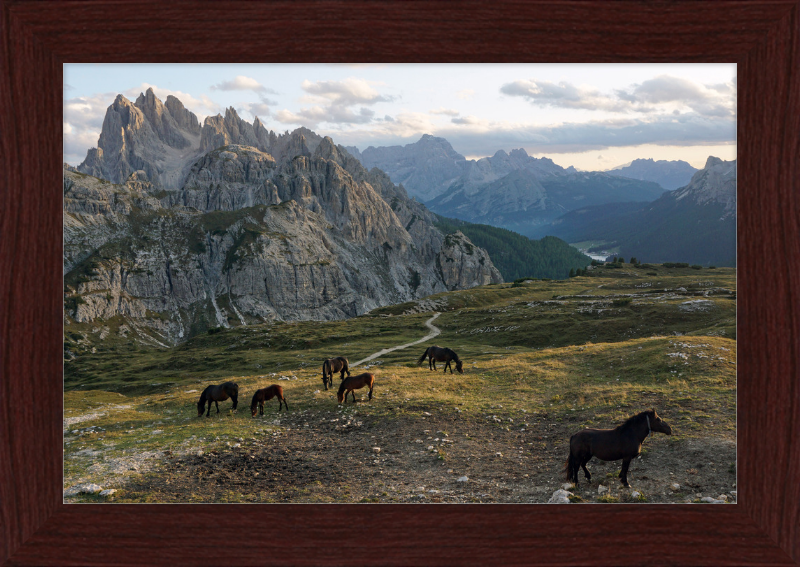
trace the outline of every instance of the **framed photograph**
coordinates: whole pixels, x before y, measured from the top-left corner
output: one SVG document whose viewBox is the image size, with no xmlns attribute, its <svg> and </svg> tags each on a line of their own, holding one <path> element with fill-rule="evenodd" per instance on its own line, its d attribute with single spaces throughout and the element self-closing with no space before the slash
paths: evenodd
<svg viewBox="0 0 800 567">
<path fill-rule="evenodd" d="M 797 388 L 798 343 L 794 292 L 798 257 L 799 3 L 219 3 L 212 6 L 183 1 L 164 6 L 144 1 L 126 5 L 126 17 L 120 18 L 118 4 L 99 2 L 3 2 L 3 47 L 7 70 L 0 84 L 4 178 L 1 289 L 3 298 L 2 405 L 5 420 L 0 441 L 0 505 L 4 519 L 0 543 L 2 562 L 23 565 L 158 564 L 288 562 L 297 564 L 641 564 L 648 561 L 698 565 L 797 564 L 799 486 L 791 473 L 800 462 L 793 418 L 800 408 Z M 289 421 L 273 405 L 293 404 L 297 395 L 303 416 L 323 422 L 336 434 L 383 417 L 368 404 L 340 405 L 335 416 L 317 412 L 326 403 L 336 404 L 329 386 L 345 385 L 345 369 L 327 363 L 335 377 L 320 383 L 316 367 L 325 350 L 310 327 L 299 334 L 272 327 L 253 341 L 302 341 L 316 368 L 264 362 L 246 354 L 258 345 L 242 333 L 222 354 L 215 342 L 232 332 L 229 327 L 292 317 L 242 297 L 246 282 L 232 282 L 230 268 L 240 269 L 247 247 L 290 248 L 273 228 L 307 190 L 266 170 L 305 167 L 289 155 L 337 162 L 354 175 L 367 176 L 384 198 L 397 189 L 368 166 L 371 158 L 344 141 L 303 133 L 301 139 L 252 124 L 252 142 L 236 144 L 201 127 L 179 87 L 160 94 L 143 88 L 137 108 L 166 108 L 179 120 L 162 122 L 157 137 L 167 141 L 159 158 L 110 160 L 92 149 L 80 165 L 62 167 L 62 146 L 67 117 L 59 109 L 70 96 L 65 92 L 65 65 L 184 62 L 207 72 L 204 63 L 712 63 L 733 65 L 737 108 L 703 94 L 704 113 L 736 113 L 736 271 L 731 276 L 736 324 L 735 387 L 718 393 L 737 415 L 725 418 L 709 409 L 689 408 L 704 427 L 720 422 L 735 431 L 736 448 L 701 450 L 700 458 L 716 468 L 721 488 L 713 494 L 686 493 L 680 503 L 668 496 L 620 490 L 615 467 L 588 466 L 601 475 L 599 485 L 614 486 L 609 496 L 567 491 L 573 501 L 628 502 L 632 505 L 535 505 L 546 500 L 525 492 L 524 499 L 488 489 L 460 501 L 457 490 L 396 489 L 391 453 L 377 439 L 366 460 L 343 454 L 327 463 L 332 485 L 352 491 L 353 498 L 324 499 L 309 483 L 305 492 L 225 493 L 215 476 L 257 473 L 248 463 L 247 443 L 264 445 L 259 458 L 270 458 L 268 447 L 309 424 L 294 416 Z M 224 245 L 228 298 L 211 293 L 208 313 L 180 312 L 176 319 L 159 314 L 154 303 L 140 303 L 97 282 L 104 262 L 120 251 L 108 249 L 108 257 L 86 258 L 70 239 L 62 239 L 63 203 L 87 175 L 125 184 L 138 206 L 157 209 L 165 203 L 198 211 L 198 202 L 221 204 L 202 212 L 196 249 Z M 84 473 L 74 456 L 101 446 L 107 433 L 103 427 L 80 425 L 92 409 L 126 406 L 105 398 L 79 401 L 75 394 L 115 379 L 137 397 L 136 413 L 149 413 L 146 437 L 131 437 L 131 454 L 150 448 L 148 439 L 169 434 L 171 426 L 191 423 L 222 423 L 214 420 L 215 398 L 223 414 L 239 404 L 237 421 L 261 424 L 240 440 L 232 431 L 208 428 L 215 437 L 215 467 L 190 439 L 174 439 L 176 466 L 196 474 L 184 487 L 165 477 L 127 492 L 125 504 L 106 504 L 113 495 L 77 498 L 85 504 L 64 503 L 62 477 Z M 439 355 L 424 349 L 439 330 L 430 315 L 442 306 L 410 301 L 396 314 L 379 292 L 327 308 L 351 316 L 378 308 L 375 328 L 340 331 L 373 336 L 381 350 L 358 346 L 350 355 L 354 373 L 365 377 L 351 396 L 373 399 L 409 414 L 419 426 L 419 458 L 431 461 L 455 485 L 459 472 L 448 470 L 449 432 L 422 425 L 434 418 L 403 395 L 403 377 L 385 376 L 381 385 L 381 356 L 397 365 L 395 345 L 406 346 L 419 380 L 429 372 L 416 364 Z M 124 368 L 134 362 L 112 346 L 95 368 L 69 366 L 78 350 L 83 356 L 101 344 L 87 340 L 86 333 L 140 336 L 143 348 L 187 333 L 204 340 L 189 358 L 136 357 L 137 370 Z M 302 82 L 309 106 L 297 111 L 313 120 L 323 101 L 343 122 L 375 119 L 371 105 L 380 91 L 331 78 Z M 229 219 L 228 197 L 213 180 L 234 162 L 247 162 L 247 176 L 263 168 L 263 193 L 249 195 L 247 205 L 265 216 Z M 516 439 L 547 412 L 534 418 L 511 409 L 490 411 L 472 392 L 447 390 L 454 417 L 464 404 L 489 411 L 486 427 L 496 429 L 498 445 L 507 433 Z M 510 105 L 542 95 L 545 88 L 554 114 L 568 94 L 571 101 L 596 93 L 582 92 L 567 81 L 537 84 L 505 81 L 502 90 Z M 187 285 L 180 258 L 165 252 L 166 274 L 147 274 L 148 264 L 124 265 L 117 275 L 172 287 Z M 548 450 L 548 439 L 496 452 L 498 475 L 509 481 L 536 464 L 525 460 L 533 449 Z M 106 303 L 152 316 L 152 328 L 77 328 L 94 317 L 111 319 Z M 427 294 L 472 287 L 440 267 L 441 291 L 423 269 L 409 263 L 402 285 L 410 290 L 431 286 Z M 192 189 L 170 187 L 174 173 L 153 163 L 178 163 L 195 142 L 219 149 L 203 166 L 176 165 Z M 268 111 L 272 91 L 245 73 L 213 87 L 222 91 L 251 90 L 262 104 L 246 112 Z M 205 394 L 216 365 L 238 364 L 246 378 L 240 399 L 237 386 Z M 274 456 L 289 486 L 321 449 L 310 444 L 296 457 Z M 584 415 L 586 401 L 565 400 L 550 391 L 551 413 L 576 411 L 580 418 L 567 421 L 592 427 L 600 425 Z M 184 380 L 165 391 L 159 381 L 182 364 L 202 365 L 195 388 Z M 310 274 L 343 285 L 314 252 L 292 252 Z M 143 224 L 130 234 L 149 256 L 169 247 L 163 230 L 155 240 Z M 406 231 L 412 230 L 416 202 L 398 193 L 391 202 Z M 359 467 L 385 468 L 386 485 L 357 486 Z M 484 254 L 437 224 L 447 239 L 438 244 L 459 250 L 462 255 Z M 648 85 L 617 94 L 600 104 L 639 104 Z M 400 243 L 387 234 L 383 248 L 388 270 L 395 270 Z M 457 380 L 477 356 L 467 340 L 464 369 L 458 355 L 450 356 Z M 421 333 L 392 329 L 392 316 L 414 316 Z M 454 124 L 469 124 L 471 116 L 443 107 L 432 110 Z M 266 417 L 252 391 L 283 379 L 285 387 L 264 390 Z M 409 176 L 404 192 L 434 204 L 436 195 L 424 195 Z M 493 284 L 485 261 L 474 266 L 478 283 Z M 690 356 L 696 338 L 684 337 L 674 357 Z M 700 499 L 723 492 L 732 502 L 706 507 Z M 670 426 L 647 418 L 648 430 L 671 434 Z M 510 290 L 537 284 L 505 275 Z M 303 505 L 234 505 L 232 502 L 303 502 Z M 584 483 L 579 459 L 570 470 L 573 482 Z M 124 419 L 132 430 L 145 426 L 132 414 Z M 541 484 L 555 498 L 562 481 Z M 307 209 L 333 223 L 315 201 Z M 115 466 L 138 466 L 116 453 Z M 345 95 L 362 102 L 358 105 L 335 104 Z M 277 122 L 290 124 L 298 118 L 286 111 Z M 410 505 L 411 502 L 458 502 L 458 505 Z M 124 210 L 126 194 L 109 199 Z M 721 355 L 708 364 L 735 364 Z M 263 282 L 282 294 L 280 282 Z M 312 502 L 363 502 L 363 506 Z M 685 310 L 704 307 L 687 300 Z M 134 104 L 123 96 L 112 104 Z M 147 189 L 153 181 L 167 191 Z M 554 293 L 553 300 L 564 301 L 565 294 Z"/>
</svg>

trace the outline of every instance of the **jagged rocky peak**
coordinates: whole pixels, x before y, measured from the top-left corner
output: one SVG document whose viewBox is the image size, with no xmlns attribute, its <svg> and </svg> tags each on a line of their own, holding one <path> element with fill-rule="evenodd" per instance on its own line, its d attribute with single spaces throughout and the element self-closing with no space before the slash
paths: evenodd
<svg viewBox="0 0 800 567">
<path fill-rule="evenodd" d="M 182 180 L 184 169 L 198 155 L 199 139 L 196 117 L 176 100 L 165 106 L 156 96 L 151 88 L 140 94 L 135 104 L 119 93 L 107 109 L 97 147 L 89 150 L 86 159 L 76 168 L 81 172 L 117 183 L 123 183 L 133 171 L 144 170 L 152 182 L 166 188 L 176 188 Z M 171 108 L 175 110 L 177 119 L 172 115 Z"/>
<path fill-rule="evenodd" d="M 736 160 L 726 161 L 716 157 L 710 156 L 707 160 L 704 168 L 696 172 L 688 185 L 676 190 L 672 193 L 677 201 L 686 198 L 694 200 L 699 204 L 720 203 L 725 206 L 723 218 L 734 215 L 736 211 L 736 181 L 737 177 Z"/>
<path fill-rule="evenodd" d="M 139 108 L 147 119 L 150 125 L 155 131 L 160 139 L 172 147 L 180 149 L 192 144 L 183 134 L 179 125 L 169 110 L 156 96 L 152 88 L 148 88 L 145 94 L 141 92 L 134 105 Z M 180 117 L 185 124 L 187 121 L 185 116 Z"/>
<path fill-rule="evenodd" d="M 195 114 L 185 108 L 181 101 L 172 95 L 169 95 L 165 101 L 165 105 L 176 123 L 183 129 L 195 135 L 201 135 L 201 127 Z"/>
</svg>

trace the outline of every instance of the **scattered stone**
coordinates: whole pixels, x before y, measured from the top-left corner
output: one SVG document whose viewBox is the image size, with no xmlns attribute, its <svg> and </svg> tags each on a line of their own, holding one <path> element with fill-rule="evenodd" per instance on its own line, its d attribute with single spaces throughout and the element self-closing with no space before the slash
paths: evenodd
<svg viewBox="0 0 800 567">
<path fill-rule="evenodd" d="M 728 495 L 724 494 L 722 494 L 717 497 L 718 500 L 726 501 L 727 502 L 729 498 Z"/>
<path fill-rule="evenodd" d="M 466 483 L 469 480 L 467 476 L 465 475 L 466 476 L 459 477 L 457 480 L 457 482 L 462 482 Z"/>
<path fill-rule="evenodd" d="M 163 433 L 163 430 L 154 430 L 149 434 L 153 435 Z"/>
<path fill-rule="evenodd" d="M 570 504 L 569 496 L 573 494 L 563 489 L 559 489 L 554 492 L 548 502 L 548 503 L 561 504 Z"/>
<path fill-rule="evenodd" d="M 69 488 L 64 491 L 64 496 L 67 497 L 71 496 L 75 496 L 79 494 L 95 494 L 104 491 L 102 487 L 96 484 L 92 483 L 86 483 L 73 486 Z"/>
<path fill-rule="evenodd" d="M 725 503 L 725 500 L 721 500 L 710 497 L 703 497 L 699 500 L 706 503 L 717 504 Z"/>
<path fill-rule="evenodd" d="M 603 494 L 603 493 L 608 491 L 609 490 L 606 486 L 602 485 L 599 485 L 598 488 L 598 494 Z"/>
<path fill-rule="evenodd" d="M 630 496 L 631 496 L 632 499 L 638 499 L 641 495 L 641 493 L 637 491 L 633 491 Z"/>
<path fill-rule="evenodd" d="M 568 490 L 574 487 L 573 483 L 565 483 L 562 485 L 562 489 L 567 490 Z M 529 476 L 526 473 L 525 477 Z"/>
<path fill-rule="evenodd" d="M 669 488 L 673 491 L 677 491 L 680 490 L 680 485 L 677 483 L 672 483 Z"/>
<path fill-rule="evenodd" d="M 117 490 L 115 489 L 104 489 L 106 490 L 102 490 L 99 494 L 104 497 L 108 497 L 114 494 Z"/>
</svg>

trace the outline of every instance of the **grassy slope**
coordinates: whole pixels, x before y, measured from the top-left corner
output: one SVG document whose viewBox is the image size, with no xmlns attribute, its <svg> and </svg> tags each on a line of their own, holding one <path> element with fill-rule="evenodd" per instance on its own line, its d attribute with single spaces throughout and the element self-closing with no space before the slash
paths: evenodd
<svg viewBox="0 0 800 567">
<path fill-rule="evenodd" d="M 735 273 L 733 269 L 701 270 L 656 268 L 657 277 L 645 275 L 653 270 L 627 267 L 621 270 L 599 270 L 591 277 L 490 286 L 437 296 L 447 302 L 435 324 L 443 330 L 434 343 L 453 347 L 465 361 L 466 374 L 443 380 L 415 363 L 424 345 L 390 353 L 369 371 L 376 373 L 376 400 L 366 408 L 346 408 L 344 412 L 361 411 L 380 419 L 402 420 L 404 415 L 460 411 L 478 418 L 489 412 L 519 420 L 523 415 L 546 414 L 555 421 L 568 420 L 582 426 L 607 427 L 646 407 L 655 406 L 680 434 L 670 438 L 671 444 L 708 433 L 708 424 L 727 432 L 734 431 L 736 390 Z M 354 361 L 388 346 L 409 342 L 427 334 L 424 322 L 431 314 L 399 315 L 410 305 L 390 307 L 349 321 L 289 323 L 241 327 L 195 338 L 175 349 L 131 349 L 122 337 L 101 344 L 88 326 L 72 324 L 65 328 L 70 341 L 89 352 L 68 365 L 65 380 L 65 419 L 100 412 L 97 418 L 70 425 L 65 436 L 65 484 L 94 477 L 78 451 L 103 450 L 107 463 L 147 451 L 188 451 L 259 436 L 279 437 L 285 425 L 249 418 L 249 403 L 253 390 L 274 383 L 283 384 L 293 415 L 337 411 L 333 392 L 321 390 L 320 366 L 323 358 L 341 354 Z M 196 401 L 204 385 L 233 378 L 240 386 L 240 412 L 229 413 L 230 402 L 221 403 L 224 419 L 196 419 Z M 678 306 L 695 298 L 692 292 L 722 288 L 734 291 L 733 295 L 720 292 L 701 298 L 712 302 L 708 311 L 685 312 Z M 685 289 L 681 296 L 665 295 L 663 289 Z M 275 414 L 274 400 L 268 404 L 268 417 Z"/>
</svg>

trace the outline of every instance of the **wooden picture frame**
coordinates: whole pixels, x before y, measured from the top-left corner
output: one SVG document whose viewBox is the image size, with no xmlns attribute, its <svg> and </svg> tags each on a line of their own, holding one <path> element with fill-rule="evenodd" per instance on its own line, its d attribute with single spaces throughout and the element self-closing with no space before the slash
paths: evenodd
<svg viewBox="0 0 800 567">
<path fill-rule="evenodd" d="M 1 5 L 0 150 L 3 165 L 0 189 L 0 303 L 2 307 L 0 379 L 0 562 L 4 565 L 146 565 L 291 563 L 296 565 L 453 564 L 476 565 L 549 564 L 797 565 L 800 560 L 800 428 L 800 312 L 800 0 L 695 2 L 573 1 L 421 2 L 294 1 L 262 2 L 4 0 Z M 537 505 L 66 505 L 62 503 L 62 241 L 61 154 L 62 64 L 68 62 L 167 62 L 242 62 L 734 62 L 738 64 L 738 338 L 738 504 L 728 505 L 547 506 Z"/>
</svg>

